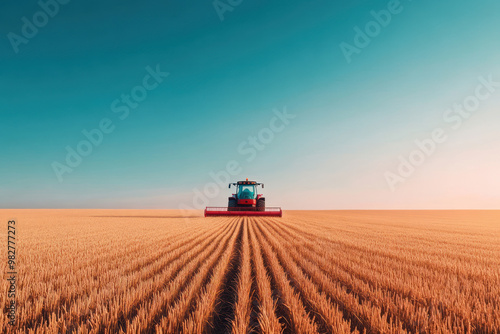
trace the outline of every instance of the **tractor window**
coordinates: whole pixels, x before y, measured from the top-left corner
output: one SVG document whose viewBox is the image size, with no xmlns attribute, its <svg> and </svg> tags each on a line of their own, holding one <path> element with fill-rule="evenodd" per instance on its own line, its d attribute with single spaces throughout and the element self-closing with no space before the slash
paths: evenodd
<svg viewBox="0 0 500 334">
<path fill-rule="evenodd" d="M 256 197 L 256 195 L 255 186 L 251 185 L 241 185 L 239 186 L 238 197 L 240 199 L 255 199 Z"/>
</svg>

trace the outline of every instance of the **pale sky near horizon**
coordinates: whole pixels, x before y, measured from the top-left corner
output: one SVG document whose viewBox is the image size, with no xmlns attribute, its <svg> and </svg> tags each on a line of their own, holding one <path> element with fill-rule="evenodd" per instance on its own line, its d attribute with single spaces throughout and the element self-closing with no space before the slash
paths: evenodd
<svg viewBox="0 0 500 334">
<path fill-rule="evenodd" d="M 0 3 L 1 40 L 0 45 L 0 141 L 0 208 L 164 208 L 224 206 L 231 192 L 226 186 L 213 188 L 210 173 L 224 172 L 229 161 L 237 162 L 240 168 L 230 178 L 231 183 L 247 177 L 265 183 L 266 204 L 292 209 L 500 209 L 500 39 L 499 2 L 491 0 L 478 2 L 374 1 L 291 1 L 275 3 L 245 0 L 230 10 L 215 9 L 212 1 L 155 2 L 114 1 L 70 1 L 55 8 L 53 0 L 42 0 L 53 15 L 44 14 L 39 2 L 22 3 L 11 1 Z M 439 140 L 428 154 L 415 152 L 435 131 L 440 131 Z M 90 143 L 83 132 L 99 128 L 107 131 Z M 68 150 L 93 150 L 87 155 L 67 161 Z"/>
</svg>

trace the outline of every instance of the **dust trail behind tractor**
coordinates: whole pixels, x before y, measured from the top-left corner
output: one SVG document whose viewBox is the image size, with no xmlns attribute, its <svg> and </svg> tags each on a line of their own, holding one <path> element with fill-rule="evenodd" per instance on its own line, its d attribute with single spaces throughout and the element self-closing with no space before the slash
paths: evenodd
<svg viewBox="0 0 500 334">
<path fill-rule="evenodd" d="M 205 217 L 218 216 L 267 216 L 282 217 L 282 209 L 279 207 L 267 207 L 263 210 L 259 211 L 255 210 L 249 210 L 250 208 L 240 207 L 228 209 L 228 207 L 206 207 L 205 212 L 204 210 Z"/>
</svg>

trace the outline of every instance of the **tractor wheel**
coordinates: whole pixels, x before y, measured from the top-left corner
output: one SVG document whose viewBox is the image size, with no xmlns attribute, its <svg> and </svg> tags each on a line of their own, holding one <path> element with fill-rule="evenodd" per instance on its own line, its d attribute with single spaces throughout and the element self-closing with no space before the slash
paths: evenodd
<svg viewBox="0 0 500 334">
<path fill-rule="evenodd" d="M 265 211 L 265 200 L 266 199 L 262 198 L 258 200 L 257 199 L 256 210 L 259 211 Z"/>
<path fill-rule="evenodd" d="M 230 198 L 228 201 L 228 211 L 236 211 L 237 204 L 237 200 L 233 198 Z"/>
</svg>

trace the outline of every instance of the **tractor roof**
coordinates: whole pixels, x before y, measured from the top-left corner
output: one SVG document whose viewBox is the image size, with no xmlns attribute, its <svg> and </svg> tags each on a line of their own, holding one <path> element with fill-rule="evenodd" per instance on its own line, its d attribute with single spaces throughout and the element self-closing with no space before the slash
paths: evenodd
<svg viewBox="0 0 500 334">
<path fill-rule="evenodd" d="M 255 185 L 258 183 L 255 181 L 251 181 L 245 180 L 247 181 L 238 181 L 237 184 L 240 185 Z"/>
</svg>

